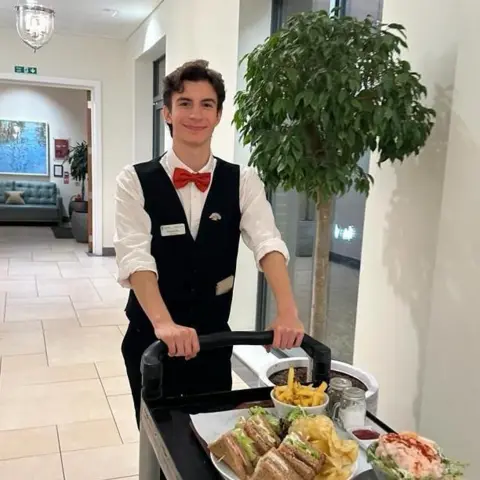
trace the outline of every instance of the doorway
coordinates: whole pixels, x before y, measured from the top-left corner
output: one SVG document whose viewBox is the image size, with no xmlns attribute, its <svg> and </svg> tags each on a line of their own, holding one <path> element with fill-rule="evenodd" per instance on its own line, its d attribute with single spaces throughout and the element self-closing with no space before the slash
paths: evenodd
<svg viewBox="0 0 480 480">
<path fill-rule="evenodd" d="M 88 169 L 89 173 L 86 188 L 86 196 L 89 201 L 89 208 L 87 224 L 89 249 L 93 255 L 103 255 L 103 199 L 102 158 L 101 103 L 102 95 L 100 82 L 92 80 L 83 80 L 15 74 L 0 74 L 0 82 L 17 85 L 24 85 L 34 87 L 49 87 L 88 91 L 87 115 Z"/>
</svg>

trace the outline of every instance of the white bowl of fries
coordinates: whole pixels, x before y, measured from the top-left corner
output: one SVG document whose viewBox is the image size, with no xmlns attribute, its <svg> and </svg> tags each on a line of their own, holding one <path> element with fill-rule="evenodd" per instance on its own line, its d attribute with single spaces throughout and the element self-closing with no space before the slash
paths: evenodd
<svg viewBox="0 0 480 480">
<path fill-rule="evenodd" d="M 292 366 L 289 370 L 287 385 L 274 387 L 271 392 L 271 397 L 278 415 L 284 417 L 297 407 L 301 407 L 307 414 L 316 415 L 320 415 L 324 414 L 329 403 L 329 395 L 326 393 L 327 385 L 324 381 L 320 386 L 316 387 L 312 385 L 303 385 L 294 380 L 294 370 Z"/>
</svg>

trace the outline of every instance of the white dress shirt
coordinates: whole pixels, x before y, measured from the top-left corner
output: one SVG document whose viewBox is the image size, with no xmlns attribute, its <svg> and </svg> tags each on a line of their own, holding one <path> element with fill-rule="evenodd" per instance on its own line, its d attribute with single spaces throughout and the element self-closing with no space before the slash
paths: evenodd
<svg viewBox="0 0 480 480">
<path fill-rule="evenodd" d="M 151 220 L 144 208 L 144 197 L 140 182 L 132 164 L 123 169 L 117 177 L 115 201 L 115 224 L 114 243 L 118 268 L 118 282 L 126 288 L 130 288 L 129 276 L 136 271 L 152 271 L 158 276 L 155 259 L 151 254 Z M 240 227 L 242 238 L 249 249 L 253 252 L 258 268 L 260 260 L 267 254 L 273 251 L 277 251 L 283 254 L 288 263 L 289 257 L 288 250 L 276 226 L 271 206 L 266 197 L 264 186 L 256 171 L 251 167 L 243 167 L 240 174 L 240 204 L 241 218 Z M 210 187 L 203 193 L 191 181 L 186 187 L 176 190 L 183 205 L 190 230 L 193 238 L 197 237 L 202 212 Z M 176 167 L 192 172 L 171 150 L 159 161 L 171 179 Z M 200 171 L 214 174 L 216 159 L 212 156 L 209 161 Z"/>
</svg>

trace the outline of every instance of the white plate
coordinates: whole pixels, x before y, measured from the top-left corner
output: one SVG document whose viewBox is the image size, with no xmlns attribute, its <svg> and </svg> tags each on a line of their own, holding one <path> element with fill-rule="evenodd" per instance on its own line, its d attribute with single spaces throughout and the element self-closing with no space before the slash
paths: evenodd
<svg viewBox="0 0 480 480">
<path fill-rule="evenodd" d="M 208 413 L 196 414 L 190 416 L 193 425 L 197 433 L 203 440 L 207 444 L 212 443 L 234 426 L 240 417 L 249 417 L 249 409 L 238 410 Z M 228 467 L 224 462 L 219 461 L 211 454 L 211 461 L 222 476 L 228 480 L 238 480 L 238 478 Z M 354 474 L 351 478 L 371 468 L 367 462 L 365 452 L 360 448 L 358 459 L 354 466 Z M 342 431 L 336 430 L 341 439 L 349 439 L 348 433 Z M 268 408 L 269 412 L 274 413 L 276 410 Z"/>
<path fill-rule="evenodd" d="M 239 477 L 235 475 L 233 471 L 222 461 L 220 461 L 210 452 L 210 457 L 213 464 L 225 480 L 239 480 Z M 353 474 L 346 480 L 351 480 L 361 472 L 357 472 L 358 466 L 358 462 L 357 460 L 353 466 Z"/>
<path fill-rule="evenodd" d="M 216 469 L 217 469 L 224 479 L 229 480 L 239 480 L 239 477 L 235 475 L 233 471 L 222 461 L 220 461 L 211 453 L 210 452 L 210 457 L 212 462 Z"/>
</svg>

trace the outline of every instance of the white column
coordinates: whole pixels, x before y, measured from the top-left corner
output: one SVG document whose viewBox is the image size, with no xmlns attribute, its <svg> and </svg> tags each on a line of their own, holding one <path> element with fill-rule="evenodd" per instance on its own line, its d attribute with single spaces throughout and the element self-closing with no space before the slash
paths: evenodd
<svg viewBox="0 0 480 480">
<path fill-rule="evenodd" d="M 253 330 L 255 326 L 257 299 L 257 283 L 258 273 L 252 253 L 247 248 L 241 240 L 237 265 L 237 273 L 236 288 L 234 294 L 230 324 L 232 329 L 239 330 Z M 271 19 L 271 0 L 240 0 L 239 21 L 238 52 L 235 58 L 237 65 L 242 57 L 253 50 L 258 44 L 263 42 L 270 35 Z M 241 145 L 237 134 L 233 140 L 234 149 L 234 162 L 244 166 L 249 162 L 249 149 Z M 236 86 L 227 95 L 233 95 L 234 91 L 245 89 L 244 73 L 246 69 L 244 64 L 237 66 L 236 79 Z M 224 122 L 231 120 L 224 117 Z"/>
<path fill-rule="evenodd" d="M 371 171 L 376 180 L 367 203 L 365 220 L 356 329 L 354 363 L 375 374 L 380 384 L 379 415 L 396 429 L 415 429 L 420 424 L 421 402 L 427 362 L 426 347 L 428 342 L 437 240 L 445 167 L 453 85 L 458 43 L 458 4 L 449 0 L 385 0 L 383 23 L 402 23 L 407 29 L 409 48 L 404 56 L 421 75 L 429 90 L 428 101 L 438 112 L 437 124 L 427 146 L 418 158 L 407 159 L 403 165 L 377 167 L 373 156 Z"/>
<path fill-rule="evenodd" d="M 474 479 L 480 478 L 480 442 L 478 434 L 480 427 L 480 386 L 479 377 L 480 355 L 480 223 L 479 218 L 480 196 L 480 122 L 479 118 L 480 102 L 478 87 L 480 80 L 480 59 L 477 48 L 479 3 L 473 0 L 467 0 L 457 6 L 455 14 L 461 28 L 459 32 L 459 42 L 447 158 L 439 227 L 437 258 L 433 285 L 431 315 L 426 335 L 425 354 L 426 359 L 423 380 L 423 391 L 419 405 L 421 431 L 442 443 L 449 452 L 472 464 L 465 478 Z M 444 96 L 444 105 L 453 96 Z"/>
<path fill-rule="evenodd" d="M 480 251 L 479 192 L 480 164 L 480 134 L 478 85 L 480 81 L 480 59 L 476 49 L 477 23 L 480 7 L 474 0 L 467 0 L 461 5 L 446 0 L 421 2 L 386 0 L 384 21 L 402 23 L 407 26 L 410 47 L 407 57 L 421 74 L 429 88 L 429 100 L 437 111 L 437 124 L 426 148 L 419 157 L 395 168 L 372 168 L 376 183 L 367 204 L 357 320 L 355 361 L 376 375 L 381 387 L 379 415 L 396 429 L 418 429 L 420 433 L 439 442 L 448 454 L 471 464 L 466 478 L 480 478 L 480 465 L 478 432 L 480 428 L 478 366 L 480 362 Z"/>
<path fill-rule="evenodd" d="M 153 122 L 152 114 L 153 106 L 153 62 L 149 59 L 143 60 L 139 59 L 133 63 L 133 89 L 132 89 L 134 109 L 133 110 L 133 138 L 132 147 L 133 151 L 132 158 L 132 162 L 135 163 L 146 161 L 151 158 L 153 150 L 153 132 L 152 128 Z"/>
</svg>

